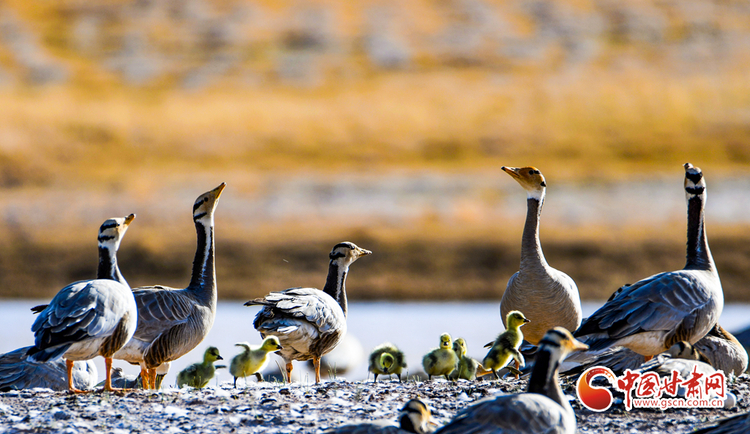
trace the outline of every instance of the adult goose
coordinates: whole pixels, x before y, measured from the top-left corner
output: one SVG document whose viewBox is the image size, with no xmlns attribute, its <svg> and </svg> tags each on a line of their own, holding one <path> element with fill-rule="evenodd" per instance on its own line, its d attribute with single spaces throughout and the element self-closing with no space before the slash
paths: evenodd
<svg viewBox="0 0 750 434">
<path fill-rule="evenodd" d="M 99 248 L 99 265 L 96 279 L 75 282 L 60 290 L 48 305 L 32 308 L 40 314 L 32 326 L 36 344 L 25 352 L 29 362 L 45 362 L 65 357 L 68 385 L 68 389 L 74 392 L 82 392 L 73 381 L 74 361 L 87 361 L 99 355 L 105 358 L 106 374 L 104 390 L 113 390 L 111 382 L 111 367 L 113 355 L 133 336 L 137 321 L 137 311 L 133 295 L 117 266 L 116 255 L 122 237 L 136 215 L 132 214 L 124 218 L 116 218 L 105 221 L 100 228 L 98 236 Z"/>
<path fill-rule="evenodd" d="M 163 364 L 176 360 L 200 344 L 212 327 L 216 311 L 217 291 L 214 258 L 215 245 L 214 240 L 214 213 L 226 184 L 222 183 L 218 187 L 199 196 L 193 205 L 193 218 L 197 234 L 197 247 L 193 264 L 191 281 L 185 289 L 176 289 L 164 286 L 149 286 L 132 289 L 138 312 L 138 323 L 133 338 L 113 357 L 141 366 L 141 374 L 145 389 L 154 389 L 156 382 L 156 368 Z"/>
<path fill-rule="evenodd" d="M 576 420 L 574 411 L 566 398 L 559 384 L 558 371 L 559 362 L 570 352 L 588 348 L 579 342 L 564 328 L 557 327 L 548 331 L 539 344 L 536 360 L 528 385 L 526 393 L 515 394 L 483 399 L 458 413 L 450 422 L 436 432 L 444 434 L 475 433 L 550 433 L 573 434 L 576 430 Z"/>
<path fill-rule="evenodd" d="M 66 361 L 61 358 L 44 362 L 35 362 L 28 359 L 27 352 L 34 347 L 28 346 L 0 355 L 0 392 L 36 388 L 46 388 L 59 391 L 68 389 Z M 93 389 L 97 382 L 97 369 L 95 363 L 91 360 L 73 362 L 72 377 L 74 388 L 81 390 Z"/>
<path fill-rule="evenodd" d="M 264 297 L 247 301 L 244 306 L 259 305 L 263 307 L 257 314 L 253 324 L 262 337 L 276 336 L 283 348 L 277 352 L 285 360 L 286 380 L 291 382 L 292 360 L 303 361 L 313 359 L 316 383 L 320 383 L 320 358 L 335 348 L 346 333 L 346 320 L 348 308 L 345 286 L 345 282 L 349 266 L 359 258 L 373 253 L 350 242 L 342 242 L 335 245 L 329 255 L 329 268 L 326 282 L 322 291 L 315 288 L 292 288 L 278 292 L 272 292 Z"/>
<path fill-rule="evenodd" d="M 541 247 L 539 235 L 539 222 L 546 193 L 546 180 L 540 171 L 534 167 L 515 168 L 502 166 L 502 169 L 521 185 L 527 192 L 527 215 L 522 237 L 520 269 L 509 280 L 500 305 L 501 317 L 505 326 L 508 313 L 515 310 L 521 311 L 531 321 L 524 329 L 524 337 L 530 343 L 536 345 L 549 329 L 558 326 L 571 330 L 577 329 L 581 323 L 582 317 L 580 298 L 576 284 L 567 274 L 552 267 L 547 263 Z"/>
<path fill-rule="evenodd" d="M 713 328 L 721 314 L 723 307 L 723 293 L 721 283 L 708 245 L 704 223 L 704 213 L 706 197 L 706 184 L 701 170 L 686 162 L 684 185 L 688 209 L 687 240 L 687 262 L 682 270 L 660 273 L 624 287 L 584 322 L 574 335 L 596 352 L 617 345 L 626 347 L 648 358 L 664 351 L 681 340 L 694 344 Z"/>
</svg>

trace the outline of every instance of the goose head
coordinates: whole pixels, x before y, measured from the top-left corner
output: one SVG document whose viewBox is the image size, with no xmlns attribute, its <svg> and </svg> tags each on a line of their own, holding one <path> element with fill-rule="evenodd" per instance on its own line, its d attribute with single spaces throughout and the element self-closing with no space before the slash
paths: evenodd
<svg viewBox="0 0 750 434">
<path fill-rule="evenodd" d="M 109 219 L 104 222 L 99 229 L 98 240 L 99 246 L 101 247 L 118 249 L 121 240 L 127 230 L 129 225 L 136 218 L 135 214 L 131 214 L 122 218 L 118 217 Z"/>
<path fill-rule="evenodd" d="M 546 189 L 546 181 L 543 175 L 538 169 L 532 166 L 522 167 L 519 168 L 513 167 L 502 166 L 501 169 L 511 176 L 515 180 L 527 191 L 527 198 L 533 198 L 539 200 L 543 199 Z"/>
<path fill-rule="evenodd" d="M 426 403 L 419 399 L 410 399 L 401 410 L 399 419 L 401 429 L 409 432 L 420 433 L 431 432 L 429 425 L 431 421 L 431 413 Z"/>
<path fill-rule="evenodd" d="M 329 255 L 330 260 L 332 264 L 336 264 L 345 268 L 361 257 L 372 254 L 372 252 L 368 250 L 359 247 L 353 243 L 344 241 L 335 245 Z"/>
<path fill-rule="evenodd" d="M 689 200 L 694 197 L 698 196 L 705 197 L 706 191 L 706 184 L 701 169 L 692 165 L 691 163 L 684 163 L 685 173 L 685 179 L 684 184 L 686 195 L 686 199 Z"/>
<path fill-rule="evenodd" d="M 219 201 L 222 192 L 226 186 L 226 183 L 222 183 L 216 188 L 201 195 L 197 198 L 193 207 L 193 217 L 194 221 L 206 221 L 213 222 L 213 215 Z"/>
</svg>

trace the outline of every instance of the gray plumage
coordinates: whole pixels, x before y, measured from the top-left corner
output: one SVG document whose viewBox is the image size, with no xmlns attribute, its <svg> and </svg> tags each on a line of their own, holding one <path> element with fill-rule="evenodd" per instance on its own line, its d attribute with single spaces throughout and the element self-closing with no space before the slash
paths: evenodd
<svg viewBox="0 0 750 434">
<path fill-rule="evenodd" d="M 625 346 L 642 355 L 651 356 L 660 353 L 678 341 L 686 341 L 694 344 L 712 329 L 722 312 L 724 300 L 721 283 L 709 249 L 704 226 L 704 211 L 706 192 L 706 185 L 701 171 L 688 163 L 685 167 L 685 189 L 688 206 L 688 248 L 687 261 L 683 270 L 657 274 L 623 288 L 598 310 L 583 322 L 574 335 L 582 341 L 590 345 L 592 350 L 601 350 L 616 345 Z"/>
<path fill-rule="evenodd" d="M 100 227 L 98 238 L 100 253 L 100 261 L 97 273 L 98 279 L 75 282 L 60 290 L 49 304 L 41 310 L 32 327 L 35 337 L 35 345 L 26 352 L 30 361 L 44 362 L 56 359 L 62 356 L 66 359 L 66 367 L 71 374 L 75 361 L 88 360 L 98 355 L 105 358 L 106 371 L 105 390 L 111 390 L 111 358 L 133 335 L 137 321 L 137 311 L 133 294 L 119 271 L 116 260 L 116 253 L 122 237 L 135 216 L 132 214 L 124 218 L 109 219 Z M 72 378 L 68 378 L 69 389 L 76 391 Z"/>
<path fill-rule="evenodd" d="M 746 434 L 750 432 L 750 412 L 746 412 L 710 422 L 704 425 L 691 434 Z"/>
<path fill-rule="evenodd" d="M 217 295 L 216 276 L 214 260 L 215 251 L 214 234 L 214 213 L 226 184 L 224 182 L 216 188 L 199 196 L 193 207 L 193 215 L 197 236 L 197 247 L 192 272 L 191 282 L 184 290 L 161 286 L 138 287 L 133 290 L 138 312 L 138 325 L 133 337 L 128 344 L 115 354 L 115 358 L 141 365 L 142 375 L 147 374 L 146 383 L 152 389 L 156 373 L 155 369 L 165 363 L 176 360 L 189 352 L 201 343 L 212 327 L 216 311 Z"/>
<path fill-rule="evenodd" d="M 264 297 L 246 302 L 245 306 L 258 305 L 263 306 L 255 317 L 254 326 L 264 338 L 271 335 L 278 337 L 283 349 L 277 352 L 286 362 L 286 379 L 291 380 L 292 360 L 304 361 L 312 359 L 315 367 L 316 383 L 320 382 L 320 358 L 335 348 L 346 332 L 346 316 L 348 307 L 345 286 L 345 282 L 349 267 L 357 258 L 373 253 L 348 242 L 343 242 L 334 246 L 329 256 L 330 260 L 327 281 L 322 291 L 315 288 L 293 288 L 278 292 L 273 292 Z"/>
<path fill-rule="evenodd" d="M 68 389 L 66 366 L 65 360 L 57 359 L 46 362 L 38 362 L 30 360 L 27 356 L 27 352 L 31 347 L 25 347 L 0 355 L 0 392 L 36 388 L 46 388 L 59 391 Z M 72 373 L 74 388 L 81 390 L 92 389 L 97 383 L 97 368 L 92 360 L 75 361 Z"/>
<path fill-rule="evenodd" d="M 550 266 L 544 256 L 539 237 L 539 222 L 546 192 L 546 181 L 540 171 L 534 167 L 512 168 L 503 166 L 502 169 L 518 182 L 527 192 L 527 215 L 522 240 L 520 269 L 509 280 L 501 301 L 500 307 L 503 323 L 507 328 L 506 317 L 513 310 L 521 311 L 531 322 L 524 328 L 524 338 L 535 346 L 549 329 L 558 326 L 571 330 L 577 329 L 581 323 L 582 315 L 579 292 L 576 284 L 567 274 Z"/>
<path fill-rule="evenodd" d="M 727 376 L 732 375 L 738 376 L 743 374 L 748 369 L 748 353 L 736 338 L 717 323 L 708 334 L 695 343 L 694 347 L 704 355 L 711 366 L 718 370 L 722 370 Z"/>
</svg>

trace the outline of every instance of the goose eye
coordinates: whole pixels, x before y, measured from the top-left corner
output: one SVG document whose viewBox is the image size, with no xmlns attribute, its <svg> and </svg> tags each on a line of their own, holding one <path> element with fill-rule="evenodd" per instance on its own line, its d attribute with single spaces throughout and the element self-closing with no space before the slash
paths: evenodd
<svg viewBox="0 0 750 434">
<path fill-rule="evenodd" d="M 529 175 L 533 175 L 534 173 L 534 171 L 533 170 L 529 170 Z"/>
</svg>

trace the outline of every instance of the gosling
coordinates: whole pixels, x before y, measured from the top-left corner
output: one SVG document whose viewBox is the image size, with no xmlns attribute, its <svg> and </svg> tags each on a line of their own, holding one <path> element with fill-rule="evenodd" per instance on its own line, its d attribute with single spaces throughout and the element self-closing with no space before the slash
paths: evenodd
<svg viewBox="0 0 750 434">
<path fill-rule="evenodd" d="M 241 377 L 245 379 L 247 385 L 247 376 L 254 374 L 259 382 L 264 381 L 261 372 L 267 366 L 269 359 L 269 353 L 279 350 L 283 348 L 276 336 L 268 336 L 263 341 L 260 346 L 252 346 L 246 342 L 237 343 L 234 345 L 244 348 L 243 352 L 233 357 L 230 364 L 229 370 L 234 379 L 234 387 L 236 388 L 237 379 Z"/>
<path fill-rule="evenodd" d="M 423 357 L 422 364 L 427 375 L 430 381 L 433 376 L 443 375 L 446 379 L 452 371 L 455 370 L 458 364 L 458 358 L 453 350 L 451 336 L 447 333 L 440 335 L 440 347 L 432 350 Z"/>
<path fill-rule="evenodd" d="M 458 364 L 456 369 L 448 377 L 452 380 L 463 379 L 471 381 L 476 380 L 476 376 L 482 376 L 490 373 L 492 371 L 485 369 L 481 363 L 471 357 L 467 356 L 467 344 L 463 338 L 459 338 L 453 341 L 453 349 L 458 359 Z"/>
<path fill-rule="evenodd" d="M 514 358 L 516 362 L 516 370 L 511 369 L 517 379 L 519 375 L 519 368 L 525 366 L 525 362 L 523 356 L 518 350 L 523 340 L 523 334 L 520 329 L 524 325 L 530 321 L 519 311 L 510 311 L 506 317 L 507 330 L 500 334 L 493 343 L 488 343 L 484 348 L 492 347 L 481 364 L 493 373 L 496 379 L 500 379 L 497 371 L 503 368 Z"/>
<path fill-rule="evenodd" d="M 368 370 L 374 374 L 374 382 L 377 382 L 377 375 L 390 375 L 395 374 L 399 381 L 402 382 L 401 376 L 402 370 L 406 368 L 407 366 L 403 352 L 399 350 L 396 346 L 390 343 L 384 343 L 374 348 L 369 357 L 369 365 Z"/>
<path fill-rule="evenodd" d="M 206 386 L 214 376 L 216 368 L 213 363 L 218 360 L 223 360 L 217 347 L 208 347 L 204 354 L 203 362 L 190 365 L 178 373 L 177 380 L 177 386 L 180 388 L 184 386 L 188 386 L 200 389 Z"/>
</svg>

